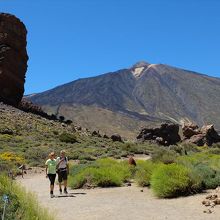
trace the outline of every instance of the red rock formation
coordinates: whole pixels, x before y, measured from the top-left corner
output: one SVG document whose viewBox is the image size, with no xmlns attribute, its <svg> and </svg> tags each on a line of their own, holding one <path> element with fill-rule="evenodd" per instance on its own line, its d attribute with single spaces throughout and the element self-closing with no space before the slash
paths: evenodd
<svg viewBox="0 0 220 220">
<path fill-rule="evenodd" d="M 25 74 L 27 69 L 27 64 L 28 58 L 26 48 L 26 39 L 27 31 L 24 24 L 20 20 L 14 16 L 9 14 L 0 13 L 0 101 L 8 104 L 17 106 L 21 100 L 23 96 L 24 90 Z"/>
<path fill-rule="evenodd" d="M 197 145 L 200 146 L 206 145 L 210 146 L 214 143 L 216 143 L 220 142 L 220 137 L 217 132 L 214 128 L 214 125 L 204 125 L 200 130 L 198 126 L 191 126 L 191 124 L 186 124 L 188 125 L 184 125 L 183 129 L 184 141 L 188 143 L 192 143 Z"/>
<path fill-rule="evenodd" d="M 130 156 L 128 160 L 128 164 L 131 165 L 136 166 L 136 162 L 132 156 Z"/>
</svg>

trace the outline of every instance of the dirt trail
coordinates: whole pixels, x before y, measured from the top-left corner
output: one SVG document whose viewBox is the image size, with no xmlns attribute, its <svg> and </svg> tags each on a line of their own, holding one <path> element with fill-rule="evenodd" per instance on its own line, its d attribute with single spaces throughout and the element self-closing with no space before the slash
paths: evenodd
<svg viewBox="0 0 220 220">
<path fill-rule="evenodd" d="M 17 180 L 30 191 L 35 192 L 41 204 L 48 208 L 52 212 L 54 213 L 58 220 L 134 220 L 194 220 L 216 220 L 220 219 L 220 206 L 213 207 L 213 213 L 209 214 L 203 213 L 203 210 L 208 210 L 201 203 L 207 194 L 200 194 L 188 197 L 172 199 L 158 199 L 154 197 L 150 189 L 144 188 L 142 193 L 140 190 L 143 189 L 135 186 L 114 188 L 94 189 L 87 190 L 83 189 L 75 190 L 69 190 L 70 193 L 76 197 L 50 198 L 48 189 L 49 187 L 49 182 L 43 174 L 37 174 L 33 175 L 27 175 L 22 179 Z M 55 188 L 55 194 L 58 195 L 58 185 Z"/>
</svg>

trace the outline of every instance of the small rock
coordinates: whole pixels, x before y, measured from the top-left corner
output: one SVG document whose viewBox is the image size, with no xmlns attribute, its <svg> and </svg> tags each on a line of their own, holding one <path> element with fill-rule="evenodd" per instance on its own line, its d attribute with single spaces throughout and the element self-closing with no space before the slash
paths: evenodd
<svg viewBox="0 0 220 220">
<path fill-rule="evenodd" d="M 210 206 L 211 205 L 210 201 L 205 201 L 204 205 L 206 206 Z"/>
<path fill-rule="evenodd" d="M 220 205 L 220 199 L 217 198 L 212 202 L 216 205 Z"/>
</svg>

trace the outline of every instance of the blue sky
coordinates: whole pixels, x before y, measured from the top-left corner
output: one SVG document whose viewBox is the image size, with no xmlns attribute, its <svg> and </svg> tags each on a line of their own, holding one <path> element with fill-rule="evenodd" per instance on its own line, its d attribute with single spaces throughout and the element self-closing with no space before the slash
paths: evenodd
<svg viewBox="0 0 220 220">
<path fill-rule="evenodd" d="M 14 14 L 24 22 L 28 30 L 28 52 L 29 56 L 28 69 L 25 87 L 26 94 L 44 91 L 79 78 L 89 77 L 131 66 L 138 61 L 143 60 L 152 63 L 161 63 L 179 67 L 214 76 L 220 77 L 220 0 L 214 0 L 36 0 L 0 0 L 0 11 Z"/>
</svg>

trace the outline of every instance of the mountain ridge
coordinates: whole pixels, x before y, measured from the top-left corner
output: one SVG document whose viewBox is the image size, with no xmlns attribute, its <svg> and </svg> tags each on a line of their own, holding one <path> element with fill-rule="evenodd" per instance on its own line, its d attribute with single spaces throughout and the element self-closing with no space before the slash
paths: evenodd
<svg viewBox="0 0 220 220">
<path fill-rule="evenodd" d="M 101 109 L 99 112 L 105 109 L 111 111 L 116 114 L 121 114 L 130 120 L 134 118 L 140 122 L 140 125 L 146 124 L 146 126 L 163 122 L 169 122 L 182 123 L 182 121 L 192 121 L 198 123 L 199 125 L 209 123 L 220 122 L 217 118 L 220 113 L 220 103 L 220 97 L 217 95 L 220 94 L 220 79 L 216 77 L 211 77 L 207 75 L 194 72 L 163 64 L 150 64 L 146 62 L 138 62 L 130 68 L 120 70 L 113 72 L 109 72 L 102 75 L 88 78 L 80 79 L 64 84 L 42 93 L 30 96 L 29 98 L 31 101 L 42 106 L 45 111 L 49 113 L 54 113 L 58 115 L 62 114 L 77 123 L 78 122 L 83 126 L 85 120 L 89 121 L 92 113 L 84 113 L 80 120 L 75 121 L 74 109 L 78 108 L 77 112 L 83 105 L 84 111 L 86 106 L 90 106 L 90 112 L 93 106 Z M 99 123 L 97 120 L 97 124 L 104 124 L 99 126 L 94 125 L 94 128 L 98 128 L 107 132 L 107 127 L 104 115 Z M 68 109 L 74 104 L 72 115 L 69 112 L 67 115 L 65 108 Z M 140 127 L 140 126 L 132 126 L 127 130 L 131 131 Z M 119 125 L 115 122 L 116 127 Z M 106 126 L 106 130 L 102 128 Z M 92 124 L 88 126 L 91 128 Z M 88 119 L 82 119 L 83 117 Z"/>
</svg>

